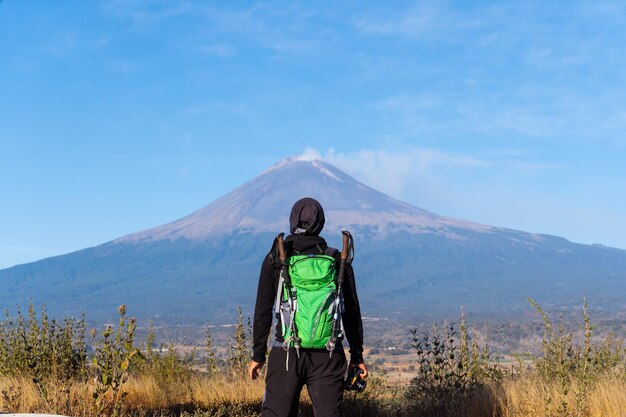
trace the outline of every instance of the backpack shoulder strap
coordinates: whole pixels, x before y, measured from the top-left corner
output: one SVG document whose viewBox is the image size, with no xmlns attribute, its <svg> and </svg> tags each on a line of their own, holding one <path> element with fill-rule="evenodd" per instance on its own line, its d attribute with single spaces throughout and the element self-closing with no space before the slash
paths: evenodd
<svg viewBox="0 0 626 417">
<path fill-rule="evenodd" d="M 335 248 L 329 247 L 328 247 L 324 250 L 324 254 L 328 256 L 332 257 L 336 260 L 339 253 L 339 250 Z"/>
<path fill-rule="evenodd" d="M 276 269 L 280 268 L 279 256 L 278 251 L 277 243 L 277 239 L 276 237 L 273 241 L 272 246 L 267 255 L 267 258 L 269 263 L 272 267 Z"/>
</svg>

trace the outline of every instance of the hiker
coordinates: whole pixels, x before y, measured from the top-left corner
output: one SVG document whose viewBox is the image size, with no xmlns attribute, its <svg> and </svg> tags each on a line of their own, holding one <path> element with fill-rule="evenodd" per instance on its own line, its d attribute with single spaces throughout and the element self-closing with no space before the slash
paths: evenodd
<svg viewBox="0 0 626 417">
<path fill-rule="evenodd" d="M 342 254 L 337 250 L 328 247 L 325 239 L 319 236 L 324 226 L 325 218 L 323 209 L 319 202 L 311 198 L 304 198 L 294 203 L 289 220 L 291 234 L 282 242 L 282 234 L 274 241 L 274 245 L 262 263 L 257 293 L 253 327 L 253 355 L 249 367 L 249 377 L 254 380 L 258 377 L 266 359 L 267 342 L 273 318 L 271 313 L 277 313 L 276 340 L 271 348 L 266 379 L 266 388 L 262 406 L 261 417 L 297 417 L 299 408 L 299 399 L 302 388 L 306 384 L 313 407 L 315 417 L 336 417 L 343 416 L 342 408 L 345 370 L 363 372 L 360 376 L 364 381 L 368 374 L 367 368 L 363 360 L 363 329 L 353 270 L 348 261 L 344 264 L 341 297 L 337 297 L 337 272 L 340 268 Z M 285 284 L 284 274 L 288 274 L 287 280 L 295 282 L 300 275 L 305 275 L 306 262 L 297 263 L 302 267 L 297 271 L 293 260 L 316 258 L 315 272 L 328 267 L 331 282 L 321 286 L 322 290 L 333 291 L 324 301 L 323 307 L 315 308 L 317 315 L 316 319 L 320 322 L 320 314 L 327 314 L 331 305 L 330 318 L 324 320 L 325 339 L 315 339 L 316 330 L 300 329 L 306 325 L 292 326 L 292 320 L 281 305 L 286 306 L 289 295 L 289 283 Z M 332 320 L 333 304 L 336 298 L 343 298 L 342 326 Z M 341 330 L 344 330 L 350 349 L 350 364 L 346 365 L 346 359 L 341 340 Z M 303 314 L 308 314 L 302 300 L 298 305 L 296 322 L 301 322 Z M 287 262 L 280 262 L 280 251 L 284 248 Z M 328 330 L 332 327 L 333 335 L 339 338 L 328 337 Z M 302 290 L 299 297 L 304 297 L 306 291 Z M 283 263 L 291 263 L 288 269 Z M 305 345 L 318 346 L 312 348 Z"/>
</svg>

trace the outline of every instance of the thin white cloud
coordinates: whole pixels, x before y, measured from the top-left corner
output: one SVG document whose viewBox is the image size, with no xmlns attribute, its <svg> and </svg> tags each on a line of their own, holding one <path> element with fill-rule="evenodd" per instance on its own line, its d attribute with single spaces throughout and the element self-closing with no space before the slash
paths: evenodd
<svg viewBox="0 0 626 417">
<path fill-rule="evenodd" d="M 192 116 L 200 116 L 208 114 L 214 114 L 218 113 L 227 114 L 233 114 L 244 117 L 249 118 L 255 117 L 257 113 L 257 109 L 249 103 L 245 102 L 213 102 L 211 103 L 190 105 L 180 110 L 179 113 L 183 115 Z"/>
<path fill-rule="evenodd" d="M 617 135 L 622 138 L 621 132 L 626 128 L 626 117 L 621 105 L 623 99 L 621 91 L 603 91 L 592 94 L 571 91 L 563 87 L 523 84 L 513 88 L 503 86 L 501 91 L 495 91 L 468 100 L 464 92 L 439 94 L 431 93 L 409 94 L 405 93 L 389 96 L 372 102 L 371 108 L 395 120 L 394 126 L 401 131 L 396 134 L 402 136 L 427 136 L 439 132 L 456 132 L 496 135 L 505 139 L 512 133 L 535 138 L 550 138 L 558 142 L 565 142 L 581 139 L 595 140 L 602 136 L 607 141 Z"/>
<path fill-rule="evenodd" d="M 178 168 L 177 173 L 178 177 L 181 179 L 186 179 L 190 177 L 191 173 L 191 168 L 188 166 L 182 166 Z"/>
<path fill-rule="evenodd" d="M 436 172 L 445 171 L 463 171 L 490 168 L 491 163 L 473 156 L 461 153 L 449 152 L 438 149 L 421 148 L 413 146 L 404 146 L 392 151 L 381 149 L 362 149 L 354 152 L 340 153 L 331 148 L 323 153 L 313 148 L 306 148 L 298 158 L 304 160 L 321 159 L 334 165 L 366 184 L 398 198 L 404 198 L 411 194 L 417 189 L 434 197 L 441 198 L 443 191 Z"/>
<path fill-rule="evenodd" d="M 427 3 L 423 2 L 413 6 L 398 15 L 381 19 L 380 17 L 374 18 L 362 18 L 357 21 L 356 26 L 361 31 L 374 34 L 387 35 L 400 35 L 412 37 L 421 37 L 433 32 L 433 27 L 438 26 L 437 22 L 441 15 L 441 10 L 438 4 L 431 2 Z"/>
<path fill-rule="evenodd" d="M 137 68 L 137 64 L 133 61 L 125 59 L 117 59 L 111 61 L 107 63 L 106 68 L 111 72 L 119 74 L 129 74 L 135 72 Z"/>
<path fill-rule="evenodd" d="M 354 152 L 340 153 L 331 148 L 323 152 L 311 147 L 305 149 L 299 158 L 303 160 L 321 159 L 334 165 L 367 185 L 420 207 L 442 214 L 486 224 L 540 233 L 549 233 L 585 243 L 599 242 L 620 247 L 619 235 L 615 230 L 623 231 L 624 223 L 616 210 L 604 210 L 578 204 L 573 197 L 563 190 L 541 190 L 532 186 L 532 182 L 541 182 L 544 175 L 550 175 L 564 167 L 559 163 L 530 161 L 528 151 L 520 150 L 482 152 L 491 158 L 486 159 L 472 155 L 400 144 L 396 149 L 362 149 Z M 510 187 L 510 178 L 530 182 L 530 187 Z M 605 222 L 606 217 L 615 221 L 610 228 Z M 509 178 L 501 181 L 501 177 Z"/>
<path fill-rule="evenodd" d="M 554 171 L 559 169 L 563 166 L 558 163 L 547 163 L 524 161 L 515 161 L 509 164 L 510 168 L 515 170 L 523 174 L 535 174 L 550 171 Z"/>
<path fill-rule="evenodd" d="M 103 10 L 119 18 L 128 19 L 138 26 L 145 26 L 157 24 L 164 20 L 177 17 L 192 12 L 196 9 L 192 3 L 188 1 L 175 1 L 157 2 L 150 0 L 139 0 L 135 1 L 119 0 L 110 0 L 103 3 Z"/>
<path fill-rule="evenodd" d="M 275 8 L 259 3 L 244 9 L 236 10 L 206 6 L 200 7 L 197 12 L 211 23 L 205 26 L 202 32 L 203 37 L 211 38 L 216 34 L 234 34 L 244 36 L 247 40 L 278 53 L 306 53 L 319 49 L 319 33 L 313 36 L 307 25 L 301 22 L 310 17 L 310 11 L 304 12 L 298 4 L 290 4 L 280 8 Z"/>
<path fill-rule="evenodd" d="M 193 48 L 199 53 L 227 57 L 231 56 L 237 51 L 233 46 L 219 43 L 215 44 L 215 39 L 225 35 L 242 41 L 251 43 L 279 54 L 306 54 L 320 49 L 320 39 L 333 31 L 320 32 L 311 29 L 310 22 L 315 15 L 322 14 L 323 10 L 308 7 L 295 3 L 285 4 L 279 7 L 262 3 L 256 3 L 242 7 L 221 6 L 199 1 L 157 2 L 149 0 L 130 2 L 116 0 L 103 9 L 108 13 L 118 18 L 130 21 L 134 25 L 144 30 L 155 30 L 165 22 L 186 17 L 193 17 L 195 23 L 186 29 L 188 36 L 186 41 L 194 43 Z"/>
<path fill-rule="evenodd" d="M 212 55 L 224 58 L 230 57 L 236 55 L 236 48 L 230 45 L 221 43 L 223 44 L 215 44 L 205 45 L 198 47 L 198 51 L 204 54 L 208 55 Z"/>
<path fill-rule="evenodd" d="M 72 31 L 67 31 L 69 32 L 58 33 L 51 36 L 43 46 L 43 50 L 47 53 L 54 56 L 65 56 L 77 50 L 94 50 L 106 47 L 110 44 L 110 38 L 106 36 L 91 37 Z"/>
<path fill-rule="evenodd" d="M 501 187 L 502 181 L 540 181 L 547 175 L 554 175 L 563 168 L 560 164 L 542 161 L 534 161 L 528 152 L 520 150 L 500 150 L 492 152 L 487 151 L 481 152 L 480 156 L 432 148 L 426 148 L 405 144 L 397 144 L 394 149 L 365 149 L 343 153 L 330 149 L 323 151 L 310 147 L 306 148 L 298 158 L 309 161 L 319 159 L 332 164 L 363 183 L 394 197 L 423 208 L 444 214 L 453 214 L 457 217 L 472 220 L 481 219 L 484 223 L 486 217 L 477 217 L 474 211 L 463 216 L 464 201 L 472 201 L 475 205 L 471 209 L 476 211 L 482 195 L 485 201 L 497 200 L 499 195 L 491 195 L 494 191 L 494 185 Z M 507 194 L 500 190 L 497 194 Z M 501 219 L 495 215 L 493 219 Z"/>
<path fill-rule="evenodd" d="M 322 155 L 317 149 L 310 147 L 306 147 L 308 148 L 305 148 L 302 154 L 297 156 L 297 160 L 306 161 L 310 161 L 319 160 L 323 159 Z"/>
</svg>

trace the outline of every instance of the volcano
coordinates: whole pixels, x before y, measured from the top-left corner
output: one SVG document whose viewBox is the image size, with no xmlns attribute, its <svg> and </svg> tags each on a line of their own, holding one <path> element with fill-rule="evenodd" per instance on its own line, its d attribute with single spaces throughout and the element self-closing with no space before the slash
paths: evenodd
<svg viewBox="0 0 626 417">
<path fill-rule="evenodd" d="M 0 271 L 1 305 L 7 308 L 32 302 L 46 304 L 51 313 L 73 315 L 85 311 L 94 320 L 106 320 L 114 315 L 117 305 L 124 303 L 136 317 L 176 323 L 196 323 L 229 321 L 237 305 L 252 310 L 260 264 L 277 233 L 287 231 L 289 210 L 295 201 L 306 196 L 316 198 L 325 209 L 327 222 L 323 234 L 331 245 L 338 246 L 341 229 L 350 230 L 356 238 L 357 250 L 354 266 L 364 315 L 373 316 L 434 317 L 455 315 L 460 305 L 475 315 L 498 315 L 515 314 L 526 307 L 526 298 L 531 296 L 548 305 L 578 305 L 584 297 L 608 310 L 622 310 L 626 292 L 626 251 L 595 245 L 576 244 L 559 237 L 488 226 L 438 215 L 392 198 L 363 184 L 326 162 L 292 157 L 279 162 L 238 188 L 193 213 L 176 221 L 125 236 L 95 247 L 6 269 Z"/>
<path fill-rule="evenodd" d="M 288 228 L 288 215 L 294 202 L 305 196 L 316 198 L 325 209 L 327 221 L 325 228 L 326 232 L 338 233 L 342 229 L 356 230 L 375 238 L 380 238 L 399 231 L 411 233 L 433 233 L 454 235 L 453 230 L 459 229 L 488 232 L 496 229 L 490 227 L 440 216 L 392 198 L 361 183 L 329 164 L 318 160 L 302 160 L 295 156 L 279 162 L 255 178 L 203 208 L 177 221 L 118 239 L 114 243 L 185 239 L 205 240 L 215 236 L 234 233 L 245 233 L 276 232 Z"/>
</svg>

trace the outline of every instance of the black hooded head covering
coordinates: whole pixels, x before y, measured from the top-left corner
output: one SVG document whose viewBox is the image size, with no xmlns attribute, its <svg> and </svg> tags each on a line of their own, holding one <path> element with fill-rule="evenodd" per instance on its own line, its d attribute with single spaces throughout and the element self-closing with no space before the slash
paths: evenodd
<svg viewBox="0 0 626 417">
<path fill-rule="evenodd" d="M 296 234 L 311 235 L 315 236 L 319 235 L 323 228 L 325 223 L 325 218 L 324 211 L 320 203 L 316 200 L 312 198 L 306 197 L 297 201 L 292 208 L 290 216 L 290 230 L 292 234 Z"/>
</svg>

